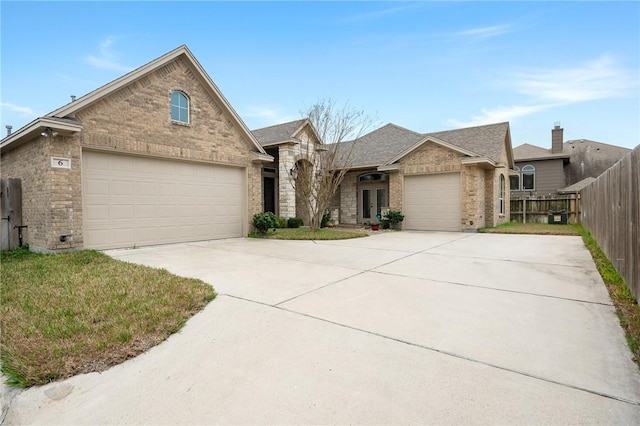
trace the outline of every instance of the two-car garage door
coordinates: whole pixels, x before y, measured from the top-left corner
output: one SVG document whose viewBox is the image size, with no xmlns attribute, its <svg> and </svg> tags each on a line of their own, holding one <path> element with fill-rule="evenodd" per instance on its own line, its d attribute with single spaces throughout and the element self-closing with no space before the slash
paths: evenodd
<svg viewBox="0 0 640 426">
<path fill-rule="evenodd" d="M 404 201 L 405 227 L 410 230 L 461 231 L 460 173 L 444 173 L 428 175 L 404 176 Z"/>
<path fill-rule="evenodd" d="M 246 188 L 245 181 L 245 169 L 241 168 L 116 154 L 102 152 L 84 151 L 82 161 L 84 246 L 88 248 L 119 248 L 242 236 Z"/>
</svg>

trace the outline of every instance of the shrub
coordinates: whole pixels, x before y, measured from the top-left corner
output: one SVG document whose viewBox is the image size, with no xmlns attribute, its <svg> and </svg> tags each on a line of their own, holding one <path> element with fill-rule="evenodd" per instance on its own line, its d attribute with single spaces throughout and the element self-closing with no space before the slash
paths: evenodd
<svg viewBox="0 0 640 426">
<path fill-rule="evenodd" d="M 404 220 L 404 216 L 400 211 L 394 210 L 388 210 L 385 215 L 383 219 L 388 222 L 391 228 L 395 229 L 399 223 L 403 221 Z"/>
<path fill-rule="evenodd" d="M 381 228 L 384 229 L 389 229 L 390 227 L 390 225 L 389 220 L 385 219 L 382 219 L 380 222 Z"/>
<path fill-rule="evenodd" d="M 277 220 L 278 225 L 277 227 L 281 229 L 287 228 L 287 219 L 282 217 L 278 217 Z"/>
<path fill-rule="evenodd" d="M 330 210 L 328 208 L 323 215 L 322 220 L 321 218 L 321 223 L 320 227 L 323 228 L 325 228 L 330 220 L 331 220 L 332 215 Z"/>
<path fill-rule="evenodd" d="M 253 226 L 259 233 L 263 235 L 271 228 L 276 228 L 278 225 L 278 219 L 273 212 L 264 212 L 262 213 L 258 213 L 253 216 Z"/>
<path fill-rule="evenodd" d="M 303 221 L 301 218 L 297 217 L 292 217 L 294 218 L 289 218 L 287 222 L 287 227 L 290 228 L 298 228 L 303 225 Z"/>
</svg>

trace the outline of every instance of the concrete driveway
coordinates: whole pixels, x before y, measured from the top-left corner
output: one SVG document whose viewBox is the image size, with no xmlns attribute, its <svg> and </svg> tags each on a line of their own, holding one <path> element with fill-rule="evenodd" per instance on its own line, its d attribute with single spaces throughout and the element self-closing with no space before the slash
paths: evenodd
<svg viewBox="0 0 640 426">
<path fill-rule="evenodd" d="M 4 423 L 106 424 L 121 423 L 172 424 L 280 424 L 284 423 L 343 424 L 437 423 L 442 424 L 637 424 L 640 420 L 640 373 L 633 363 L 611 301 L 591 259 L 579 237 L 397 232 L 353 240 L 323 242 L 234 239 L 107 252 L 117 259 L 163 268 L 180 275 L 199 278 L 215 286 L 220 296 L 186 324 L 181 332 L 139 357 L 101 373 L 88 374 L 22 392 L 14 398 Z"/>
</svg>

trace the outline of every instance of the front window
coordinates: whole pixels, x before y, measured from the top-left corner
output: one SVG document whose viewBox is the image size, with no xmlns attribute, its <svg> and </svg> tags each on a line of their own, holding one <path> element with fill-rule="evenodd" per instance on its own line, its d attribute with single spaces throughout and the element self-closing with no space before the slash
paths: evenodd
<svg viewBox="0 0 640 426">
<path fill-rule="evenodd" d="M 522 168 L 522 190 L 535 190 L 535 168 L 531 165 L 527 165 Z"/>
<path fill-rule="evenodd" d="M 512 175 L 509 177 L 510 181 L 510 190 L 513 191 L 519 191 L 520 189 L 520 171 L 519 167 L 515 167 L 514 171 L 518 174 L 516 175 Z"/>
<path fill-rule="evenodd" d="M 189 102 L 187 96 L 183 93 L 178 91 L 174 91 L 171 95 L 171 117 L 172 121 L 183 123 L 189 123 Z"/>
<path fill-rule="evenodd" d="M 499 214 L 504 216 L 505 212 L 505 180 L 504 175 L 501 174 L 499 180 L 500 189 L 499 198 Z"/>
</svg>

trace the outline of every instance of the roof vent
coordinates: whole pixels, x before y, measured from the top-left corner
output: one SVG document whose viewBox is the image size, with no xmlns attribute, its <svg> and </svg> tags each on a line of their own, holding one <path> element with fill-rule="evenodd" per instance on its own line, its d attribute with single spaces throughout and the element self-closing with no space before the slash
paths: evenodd
<svg viewBox="0 0 640 426">
<path fill-rule="evenodd" d="M 10 125 L 6 125 L 7 135 L 7 136 L 11 135 L 12 131 L 12 126 Z"/>
<path fill-rule="evenodd" d="M 73 102 L 76 100 L 76 95 L 70 95 L 72 103 Z"/>
</svg>

